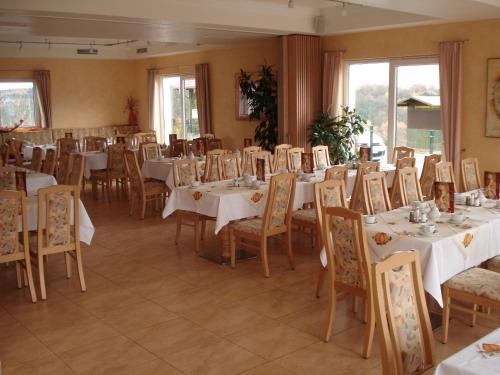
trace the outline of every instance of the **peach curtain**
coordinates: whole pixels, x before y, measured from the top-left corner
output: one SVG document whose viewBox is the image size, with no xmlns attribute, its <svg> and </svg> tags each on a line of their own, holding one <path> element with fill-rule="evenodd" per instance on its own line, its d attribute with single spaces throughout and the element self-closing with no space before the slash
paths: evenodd
<svg viewBox="0 0 500 375">
<path fill-rule="evenodd" d="M 342 72 L 343 57 L 344 51 L 328 51 L 323 53 L 323 81 L 322 104 L 322 108 L 323 112 L 327 112 L 332 116 L 336 116 L 340 113 L 339 109 L 341 102 Z"/>
<path fill-rule="evenodd" d="M 205 64 L 195 64 L 195 71 L 196 95 L 197 101 L 198 117 L 200 134 L 203 135 L 207 133 L 213 133 L 211 124 L 210 105 L 209 75 L 208 70 L 208 64 L 204 63 Z"/>
<path fill-rule="evenodd" d="M 158 69 L 148 69 L 147 73 L 148 106 L 149 128 L 151 130 L 155 130 L 157 137 L 159 143 L 165 143 L 164 128 L 162 124 L 160 113 L 160 100 L 161 96 L 160 83 L 160 77 Z"/>
<path fill-rule="evenodd" d="M 461 144 L 461 119 L 462 81 L 463 60 L 462 59 L 463 41 L 450 41 L 448 42 L 440 42 L 439 47 L 440 92 L 441 108 L 441 125 L 443 133 L 443 140 L 446 160 L 453 162 L 455 176 L 460 176 Z"/>
<path fill-rule="evenodd" d="M 52 114 L 51 91 L 51 80 L 50 71 L 44 70 L 35 70 L 34 73 L 33 78 L 36 88 L 38 102 L 40 106 L 40 114 L 41 122 L 40 126 L 44 128 L 52 128 Z"/>
</svg>

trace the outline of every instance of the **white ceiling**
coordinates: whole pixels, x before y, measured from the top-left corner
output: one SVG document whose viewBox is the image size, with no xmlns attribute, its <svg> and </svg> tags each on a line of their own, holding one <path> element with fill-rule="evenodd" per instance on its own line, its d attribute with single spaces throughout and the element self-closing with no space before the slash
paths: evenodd
<svg viewBox="0 0 500 375">
<path fill-rule="evenodd" d="M 325 35 L 399 26 L 454 21 L 500 18 L 500 0 L 352 0 L 344 4 L 329 0 L 293 0 L 294 8 L 288 8 L 288 0 L 74 0 L 2 0 L 0 6 L 0 57 L 76 57 L 99 58 L 138 58 L 229 46 L 256 39 L 288 34 L 298 34 Z M 92 44 L 99 51 L 97 56 L 76 55 L 76 48 L 89 48 Z M 147 48 L 147 54 L 136 54 L 137 48 Z M 123 44 L 104 46 L 100 45 L 129 41 Z M 347 14 L 343 14 L 343 7 Z"/>
</svg>

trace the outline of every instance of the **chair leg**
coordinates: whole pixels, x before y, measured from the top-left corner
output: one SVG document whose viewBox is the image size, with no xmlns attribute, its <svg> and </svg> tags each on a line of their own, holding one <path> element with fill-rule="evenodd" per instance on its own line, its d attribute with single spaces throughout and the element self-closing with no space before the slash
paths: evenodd
<svg viewBox="0 0 500 375">
<path fill-rule="evenodd" d="M 367 317 L 367 326 L 365 332 L 364 344 L 363 349 L 363 354 L 362 354 L 364 358 L 369 358 L 371 351 L 373 340 L 375 328 L 375 313 L 373 301 L 371 295 L 368 295 L 365 301 L 365 310 Z"/>
<path fill-rule="evenodd" d="M 286 244 L 287 252 L 289 260 L 290 268 L 293 270 L 295 270 L 295 262 L 293 254 L 292 244 L 292 240 L 291 235 L 292 237 L 292 232 L 289 228 L 285 234 L 286 238 Z"/>
<path fill-rule="evenodd" d="M 25 267 L 27 276 L 28 284 L 29 287 L 32 300 L 33 303 L 37 302 L 37 297 L 33 279 L 33 274 L 32 272 L 30 258 L 28 257 L 25 261 Z"/>
<path fill-rule="evenodd" d="M 231 267 L 235 269 L 235 265 L 236 259 L 235 260 L 236 254 L 236 241 L 234 233 L 235 232 L 231 229 L 229 229 L 229 237 L 230 253 Z"/>
<path fill-rule="evenodd" d="M 478 304 L 473 304 L 473 311 L 472 316 L 471 327 L 475 327 L 477 318 L 477 314 L 476 314 L 478 306 L 476 305 Z"/>
<path fill-rule="evenodd" d="M 135 193 L 131 193 L 130 198 L 130 204 L 129 215 L 131 215 L 133 214 L 134 204 L 135 206 L 136 195 Z"/>
<path fill-rule="evenodd" d="M 106 181 L 106 192 L 108 203 L 111 203 L 111 188 L 112 180 L 110 179 Z"/>
<path fill-rule="evenodd" d="M 64 252 L 65 261 L 66 269 L 66 277 L 69 278 L 72 276 L 71 257 L 67 252 Z"/>
<path fill-rule="evenodd" d="M 143 219 L 145 218 L 146 204 L 147 203 L 146 200 L 146 196 L 143 195 L 141 198 L 141 205 L 142 203 L 141 210 L 141 219 Z"/>
<path fill-rule="evenodd" d="M 115 180 L 116 192 L 117 199 L 119 202 L 120 196 L 119 192 L 120 188 L 120 179 L 117 179 Z"/>
<path fill-rule="evenodd" d="M 41 294 L 41 298 L 42 300 L 46 300 L 46 288 L 45 283 L 44 266 L 44 262 L 43 255 L 40 254 L 40 251 L 38 254 L 38 267 L 40 286 Z"/>
<path fill-rule="evenodd" d="M 317 285 L 316 290 L 316 297 L 319 298 L 320 296 L 321 292 L 324 282 L 325 277 L 327 272 L 327 268 L 323 267 L 323 266 L 320 262 L 320 266 L 319 268 Z"/>
<path fill-rule="evenodd" d="M 443 332 L 442 341 L 445 345 L 447 343 L 448 337 L 449 322 L 450 308 L 451 298 L 450 300 L 449 289 L 445 286 L 443 286 L 443 299 L 444 305 L 442 313 L 442 326 Z"/>
<path fill-rule="evenodd" d="M 267 237 L 263 237 L 261 240 L 260 248 L 261 254 L 261 259 L 264 270 L 265 277 L 267 278 L 270 276 L 269 269 L 268 257 L 267 246 Z"/>
<path fill-rule="evenodd" d="M 79 245 L 78 243 L 75 251 L 76 255 L 77 270 L 78 270 L 79 279 L 82 292 L 86 292 L 86 285 L 84 277 L 83 266 L 82 261 L 81 250 Z"/>
<path fill-rule="evenodd" d="M 20 290 L 22 287 L 22 282 L 21 267 L 19 261 L 15 261 L 16 275 L 17 285 Z"/>
<path fill-rule="evenodd" d="M 195 215 L 194 220 L 194 230 L 195 248 L 195 252 L 198 253 L 199 253 L 200 241 L 200 235 L 199 220 L 199 216 L 197 215 Z"/>
<path fill-rule="evenodd" d="M 97 200 L 98 198 L 97 189 L 98 191 L 97 180 L 94 176 L 92 178 L 91 176 L 91 181 L 92 193 L 93 199 Z"/>
<path fill-rule="evenodd" d="M 179 240 L 181 232 L 182 218 L 181 214 L 177 212 L 176 217 L 176 229 L 175 244 L 178 245 Z"/>
<path fill-rule="evenodd" d="M 334 319 L 336 307 L 336 293 L 335 289 L 333 285 L 330 285 L 329 288 L 330 294 L 329 298 L 329 302 L 327 316 L 326 327 L 324 337 L 324 341 L 327 342 L 329 341 L 333 329 Z"/>
</svg>

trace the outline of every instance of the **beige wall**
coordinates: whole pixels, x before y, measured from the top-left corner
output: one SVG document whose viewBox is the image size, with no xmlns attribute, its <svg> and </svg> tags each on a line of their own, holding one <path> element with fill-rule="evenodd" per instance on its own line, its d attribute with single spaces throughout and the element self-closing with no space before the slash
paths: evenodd
<svg viewBox="0 0 500 375">
<path fill-rule="evenodd" d="M 123 112 L 127 95 L 135 94 L 136 74 L 134 61 L 120 60 L 94 60 L 72 59 L 25 59 L 0 59 L 0 78 L 32 78 L 32 71 L 38 69 L 46 69 L 51 71 L 52 88 L 53 128 L 80 127 L 97 127 L 127 123 L 128 115 Z"/>
<path fill-rule="evenodd" d="M 147 94 L 147 68 L 165 68 L 169 73 L 194 71 L 194 64 L 203 63 L 209 63 L 209 70 L 211 105 L 211 116 L 214 133 L 223 140 L 224 147 L 228 148 L 243 147 L 243 137 L 253 137 L 256 122 L 238 121 L 235 117 L 235 75 L 242 69 L 255 72 L 257 66 L 265 63 L 277 66 L 279 59 L 279 41 L 277 37 L 269 40 L 262 41 L 257 43 L 247 44 L 234 48 L 212 50 L 196 53 L 177 55 L 136 61 L 137 75 L 137 90 L 140 103 L 139 122 L 144 129 L 148 126 Z"/>
<path fill-rule="evenodd" d="M 323 41 L 324 50 L 346 49 L 345 59 L 350 60 L 414 56 L 437 55 L 439 41 L 465 39 L 464 52 L 464 62 L 462 118 L 463 129 L 462 136 L 463 157 L 479 156 L 481 169 L 500 171 L 500 138 L 493 138 L 485 137 L 486 83 L 486 66 L 488 58 L 500 57 L 500 44 L 497 39 L 500 34 L 500 20 L 446 24 L 358 33 L 327 37 Z"/>
</svg>

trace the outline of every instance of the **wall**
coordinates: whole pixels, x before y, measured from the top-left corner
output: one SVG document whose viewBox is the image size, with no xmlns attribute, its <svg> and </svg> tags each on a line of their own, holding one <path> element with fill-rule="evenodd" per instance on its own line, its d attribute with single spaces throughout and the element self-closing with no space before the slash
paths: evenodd
<svg viewBox="0 0 500 375">
<path fill-rule="evenodd" d="M 256 123 L 245 120 L 236 120 L 235 111 L 235 75 L 242 69 L 249 71 L 256 71 L 259 65 L 266 63 L 277 66 L 279 61 L 279 38 L 274 38 L 253 43 L 245 44 L 233 48 L 209 50 L 201 52 L 177 55 L 140 60 L 136 62 L 137 78 L 137 91 L 140 104 L 139 115 L 139 123 L 144 129 L 148 127 L 147 90 L 147 68 L 160 68 L 173 74 L 177 71 L 194 71 L 194 65 L 200 63 L 209 63 L 209 70 L 212 126 L 217 137 L 222 138 L 224 147 L 229 148 L 243 147 L 243 138 L 248 137 L 253 138 Z"/>
<path fill-rule="evenodd" d="M 46 69 L 51 71 L 52 90 L 53 128 L 82 127 L 97 127 L 127 123 L 128 115 L 123 110 L 127 95 L 135 94 L 135 62 L 124 60 L 94 60 L 72 59 L 17 59 L 1 58 L 0 63 L 0 79 L 7 78 L 31 78 L 33 70 L 40 69 Z"/>
<path fill-rule="evenodd" d="M 345 60 L 356 60 L 395 57 L 437 55 L 439 42 L 449 40 L 465 40 L 463 60 L 464 64 L 462 116 L 462 137 L 463 157 L 478 157 L 481 169 L 499 171 L 500 138 L 485 137 L 485 127 L 487 58 L 500 57 L 500 45 L 497 38 L 500 33 L 500 20 L 457 23 L 365 32 L 326 37 L 323 41 L 324 50 L 346 49 Z"/>
</svg>

